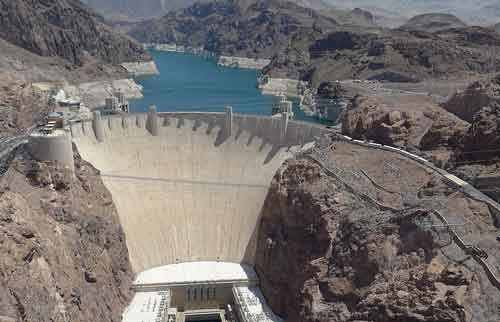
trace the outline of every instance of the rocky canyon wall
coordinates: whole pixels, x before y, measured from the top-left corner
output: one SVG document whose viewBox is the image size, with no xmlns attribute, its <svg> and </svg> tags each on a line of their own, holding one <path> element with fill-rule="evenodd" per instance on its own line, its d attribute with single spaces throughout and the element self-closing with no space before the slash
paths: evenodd
<svg viewBox="0 0 500 322">
<path fill-rule="evenodd" d="M 120 321 L 122 312 L 131 298 L 130 287 L 133 277 L 129 262 L 125 240 L 111 196 L 102 183 L 97 171 L 77 156 L 75 177 L 60 167 L 36 162 L 23 152 L 19 152 L 0 179 L 0 272 L 0 321 L 100 321 L 105 322 Z"/>
</svg>

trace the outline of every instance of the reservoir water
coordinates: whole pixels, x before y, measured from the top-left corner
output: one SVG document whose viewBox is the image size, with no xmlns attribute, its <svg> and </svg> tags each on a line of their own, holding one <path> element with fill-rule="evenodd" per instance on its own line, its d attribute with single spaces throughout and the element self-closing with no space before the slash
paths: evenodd
<svg viewBox="0 0 500 322">
<path fill-rule="evenodd" d="M 212 112 L 223 111 L 224 106 L 232 106 L 235 113 L 261 115 L 271 115 L 271 110 L 275 97 L 268 95 L 263 95 L 257 87 L 258 71 L 223 67 L 217 65 L 215 60 L 189 54 L 174 53 L 157 51 L 150 51 L 160 72 L 158 75 L 136 79 L 138 83 L 143 87 L 144 99 L 130 102 L 132 112 L 142 112 L 147 111 L 150 105 L 156 105 L 159 112 L 174 111 L 205 111 Z M 294 105 L 295 118 L 303 120 L 314 120 L 303 114 L 295 103 Z"/>
</svg>

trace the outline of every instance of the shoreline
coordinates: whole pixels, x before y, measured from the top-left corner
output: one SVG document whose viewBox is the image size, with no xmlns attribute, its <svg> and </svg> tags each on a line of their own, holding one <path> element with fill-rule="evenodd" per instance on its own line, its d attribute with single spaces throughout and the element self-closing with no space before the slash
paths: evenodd
<svg viewBox="0 0 500 322">
<path fill-rule="evenodd" d="M 126 69 L 129 74 L 130 75 L 134 77 L 141 76 L 145 76 L 158 75 L 159 71 L 154 60 L 147 62 L 134 62 L 122 63 L 121 66 Z"/>
<path fill-rule="evenodd" d="M 315 108 L 315 100 L 312 91 L 307 82 L 293 79 L 283 78 L 276 78 L 265 76 L 256 80 L 258 88 L 263 95 L 270 95 L 276 97 L 284 95 L 289 98 L 298 100 L 299 108 L 307 117 L 313 117 L 319 121 L 321 120 L 320 113 Z M 271 59 L 252 58 L 232 56 L 218 55 L 203 48 L 199 47 L 194 47 L 182 46 L 171 43 L 145 43 L 143 45 L 145 49 L 171 53 L 189 54 L 207 58 L 214 58 L 217 65 L 222 67 L 244 69 L 261 70 L 271 63 Z"/>
<path fill-rule="evenodd" d="M 133 78 L 125 78 L 79 83 L 81 84 L 72 84 L 65 82 L 45 82 L 33 83 L 32 87 L 44 93 L 50 93 L 62 89 L 69 97 L 78 98 L 85 106 L 91 110 L 97 109 L 103 107 L 105 104 L 105 99 L 115 92 L 120 91 L 124 94 L 126 99 L 131 100 L 143 99 L 143 88 Z"/>
</svg>

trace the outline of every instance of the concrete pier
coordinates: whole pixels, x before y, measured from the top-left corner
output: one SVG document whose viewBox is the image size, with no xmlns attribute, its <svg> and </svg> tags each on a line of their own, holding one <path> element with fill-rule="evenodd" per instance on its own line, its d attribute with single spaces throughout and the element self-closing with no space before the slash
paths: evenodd
<svg viewBox="0 0 500 322">
<path fill-rule="evenodd" d="M 280 133 L 280 142 L 284 142 L 286 138 L 287 130 L 288 126 L 289 116 L 287 112 L 282 112 L 284 113 L 281 113 Z"/>
<path fill-rule="evenodd" d="M 226 137 L 230 137 L 232 135 L 233 119 L 233 113 L 232 108 L 231 106 L 227 106 L 226 108 L 225 106 L 225 133 Z"/>
<path fill-rule="evenodd" d="M 93 114 L 92 126 L 95 136 L 96 140 L 99 142 L 103 142 L 104 138 L 104 130 L 102 122 L 101 113 L 98 111 L 94 111 Z"/>
<path fill-rule="evenodd" d="M 156 106 L 153 105 L 149 107 L 149 112 L 148 114 L 146 126 L 149 132 L 154 136 L 158 136 L 159 134 L 159 122 L 158 117 L 157 110 Z"/>
<path fill-rule="evenodd" d="M 74 169 L 74 162 L 71 135 L 67 130 L 59 129 L 50 134 L 43 134 L 35 132 L 30 135 L 28 139 L 28 150 L 33 157 L 37 160 L 47 162 L 55 162 L 67 167 L 73 171 Z"/>
</svg>

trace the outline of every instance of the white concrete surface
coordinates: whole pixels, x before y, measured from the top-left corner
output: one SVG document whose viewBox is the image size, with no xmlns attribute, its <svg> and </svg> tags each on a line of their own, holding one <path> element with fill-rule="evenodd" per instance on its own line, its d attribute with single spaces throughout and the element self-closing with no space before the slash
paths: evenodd
<svg viewBox="0 0 500 322">
<path fill-rule="evenodd" d="M 275 95 L 281 95 L 283 94 L 289 97 L 299 97 L 302 93 L 300 89 L 301 87 L 305 87 L 307 84 L 298 80 L 293 79 L 279 78 L 267 78 L 266 82 L 260 85 L 260 89 L 264 94 Z"/>
<path fill-rule="evenodd" d="M 240 321 L 241 322 L 282 322 L 283 320 L 278 316 L 274 314 L 268 305 L 262 293 L 258 287 L 238 286 L 233 287 L 233 291 L 236 307 Z"/>
<path fill-rule="evenodd" d="M 128 72 L 130 74 L 134 76 L 150 75 L 154 75 L 159 74 L 159 72 L 156 65 L 154 61 L 149 61 L 151 62 L 136 62 L 122 63 L 121 66 L 125 68 Z"/>
<path fill-rule="evenodd" d="M 283 148 L 271 143 L 279 140 L 281 121 L 269 118 L 247 117 L 234 117 L 232 136 L 224 140 L 219 140 L 224 114 L 199 114 L 195 120 L 179 115 L 170 115 L 168 120 L 161 118 L 158 136 L 153 136 L 145 129 L 146 115 L 131 115 L 124 119 L 118 118 L 103 119 L 104 129 L 104 139 L 102 143 L 97 142 L 90 121 L 72 126 L 73 138 L 82 156 L 101 171 L 104 183 L 111 192 L 125 232 L 131 261 L 135 272 L 169 264 L 198 261 L 215 261 L 254 264 L 257 230 L 262 207 L 273 176 L 284 160 L 291 156 L 287 150 L 291 145 L 310 142 L 321 131 L 309 125 L 289 123 Z M 216 124 L 210 121 L 212 117 Z"/>
<path fill-rule="evenodd" d="M 264 68 L 270 64 L 271 60 L 269 59 L 249 58 L 245 57 L 227 56 L 220 56 L 217 63 L 219 66 L 223 66 L 239 68 L 250 69 L 255 69 L 260 70 Z"/>
<path fill-rule="evenodd" d="M 234 263 L 218 262 L 187 262 L 162 266 L 147 270 L 138 274 L 137 278 L 134 282 L 134 286 L 149 285 L 174 286 L 194 284 L 233 283 L 256 283 L 258 279 L 257 275 L 251 266 Z"/>
<path fill-rule="evenodd" d="M 122 322 L 156 322 L 158 318 L 162 318 L 167 312 L 170 304 L 170 294 L 169 290 L 158 292 L 137 292 L 134 296 L 131 302 L 122 315 Z"/>
<path fill-rule="evenodd" d="M 80 97 L 82 101 L 88 108 L 93 109 L 105 106 L 105 99 L 118 91 L 124 92 L 126 99 L 139 99 L 143 98 L 142 87 L 132 79 L 120 79 L 118 80 L 111 80 L 82 83 L 78 85 L 67 85 L 62 88 L 68 96 L 75 97 Z"/>
</svg>

